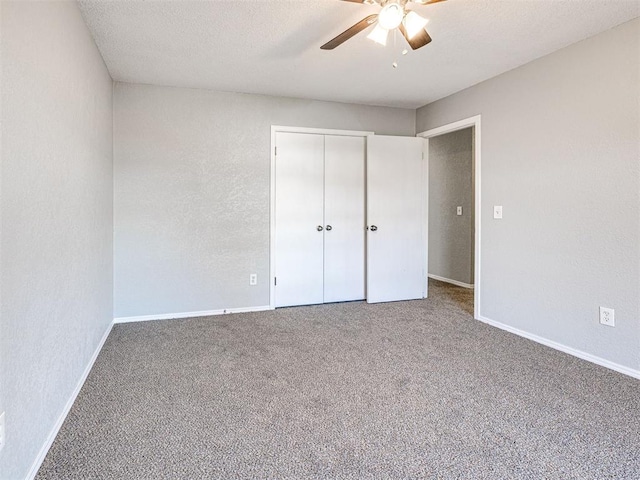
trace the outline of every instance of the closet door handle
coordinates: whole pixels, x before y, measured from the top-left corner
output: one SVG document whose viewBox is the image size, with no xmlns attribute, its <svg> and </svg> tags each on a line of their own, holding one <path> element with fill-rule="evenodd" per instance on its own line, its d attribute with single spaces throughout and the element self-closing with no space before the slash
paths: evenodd
<svg viewBox="0 0 640 480">
<path fill-rule="evenodd" d="M 317 231 L 319 232 L 323 231 L 323 227 L 320 225 L 318 226 L 317 227 Z"/>
<path fill-rule="evenodd" d="M 326 228 L 327 231 L 331 231 L 332 230 L 332 226 L 331 225 L 327 225 Z"/>
<path fill-rule="evenodd" d="M 370 230 L 374 232 L 377 231 L 378 227 L 376 225 L 372 225 L 370 228 Z"/>
</svg>

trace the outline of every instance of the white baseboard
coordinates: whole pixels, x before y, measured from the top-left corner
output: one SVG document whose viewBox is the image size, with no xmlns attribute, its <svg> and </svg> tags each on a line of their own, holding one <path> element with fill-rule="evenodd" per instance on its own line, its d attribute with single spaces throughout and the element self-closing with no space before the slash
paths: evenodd
<svg viewBox="0 0 640 480">
<path fill-rule="evenodd" d="M 549 347 L 590 362 L 618 372 L 635 378 L 640 379 L 640 370 L 636 370 L 610 361 L 556 342 L 527 332 L 496 321 L 490 319 L 479 315 L 476 319 L 487 324 L 520 336 Z"/>
<path fill-rule="evenodd" d="M 436 280 L 448 283 L 465 288 L 473 289 L 474 285 L 473 284 L 469 284 L 454 280 L 439 276 L 431 274 L 428 274 L 428 277 L 433 279 Z"/>
<path fill-rule="evenodd" d="M 114 323 L 118 324 L 122 323 L 141 322 L 145 321 L 164 320 L 181 319 L 198 317 L 222 315 L 226 314 L 254 312 L 271 310 L 272 308 L 268 305 L 264 306 L 236 308 L 202 311 L 175 313 L 147 315 L 142 316 L 122 317 L 114 318 Z"/>
<path fill-rule="evenodd" d="M 44 445 L 43 445 L 26 477 L 26 480 L 33 480 L 42 464 L 57 435 L 83 386 L 89 374 L 113 327 L 113 323 L 111 323 L 103 335 L 97 347 L 87 365 L 82 375 L 59 417 L 53 427 Z"/>
</svg>

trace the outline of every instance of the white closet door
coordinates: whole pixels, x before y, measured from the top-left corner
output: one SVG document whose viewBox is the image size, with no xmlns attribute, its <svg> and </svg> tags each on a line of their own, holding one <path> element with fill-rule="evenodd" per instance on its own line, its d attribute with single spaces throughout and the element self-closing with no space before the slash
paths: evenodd
<svg viewBox="0 0 640 480">
<path fill-rule="evenodd" d="M 275 299 L 276 307 L 323 303 L 323 244 L 324 224 L 323 220 L 324 186 L 324 136 L 320 135 L 278 132 L 276 136 L 275 203 L 275 270 L 276 274 Z"/>
<path fill-rule="evenodd" d="M 371 303 L 423 298 L 426 294 L 426 242 L 424 235 L 427 220 L 424 207 L 426 186 L 423 182 L 423 168 L 422 153 L 424 140 L 420 138 L 404 137 L 370 136 L 367 143 L 367 222 L 369 226 L 367 233 L 367 301 Z"/>
<path fill-rule="evenodd" d="M 325 228 L 324 261 L 324 303 L 333 302 L 359 300 L 365 299 L 365 137 L 325 136 Z"/>
</svg>

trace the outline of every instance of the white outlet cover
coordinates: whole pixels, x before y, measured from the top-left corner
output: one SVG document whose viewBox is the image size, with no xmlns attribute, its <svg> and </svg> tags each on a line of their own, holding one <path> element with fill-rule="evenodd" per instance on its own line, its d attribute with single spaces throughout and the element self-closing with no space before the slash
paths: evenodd
<svg viewBox="0 0 640 480">
<path fill-rule="evenodd" d="M 600 323 L 604 325 L 614 327 L 615 325 L 615 312 L 613 308 L 600 307 Z"/>
<path fill-rule="evenodd" d="M 250 274 L 250 285 L 257 285 L 257 274 Z"/>
<path fill-rule="evenodd" d="M 494 206 L 493 210 L 494 214 L 494 219 L 502 219 L 503 217 L 502 206 Z"/>
</svg>

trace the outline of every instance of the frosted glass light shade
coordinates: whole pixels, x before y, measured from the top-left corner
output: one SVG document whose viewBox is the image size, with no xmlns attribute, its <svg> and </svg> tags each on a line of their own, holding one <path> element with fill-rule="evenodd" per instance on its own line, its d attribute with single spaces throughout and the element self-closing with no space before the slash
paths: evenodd
<svg viewBox="0 0 640 480">
<path fill-rule="evenodd" d="M 375 27 L 367 37 L 368 38 L 381 45 L 386 46 L 387 39 L 389 31 L 381 26 L 379 23 Z"/>
<path fill-rule="evenodd" d="M 378 17 L 378 21 L 381 26 L 387 30 L 391 30 L 397 28 L 402 22 L 404 15 L 404 10 L 397 2 L 393 2 L 387 4 L 381 11 Z"/>
<path fill-rule="evenodd" d="M 403 21 L 403 22 L 408 38 L 411 39 L 417 35 L 427 24 L 429 20 L 412 11 L 408 12 Z"/>
</svg>

